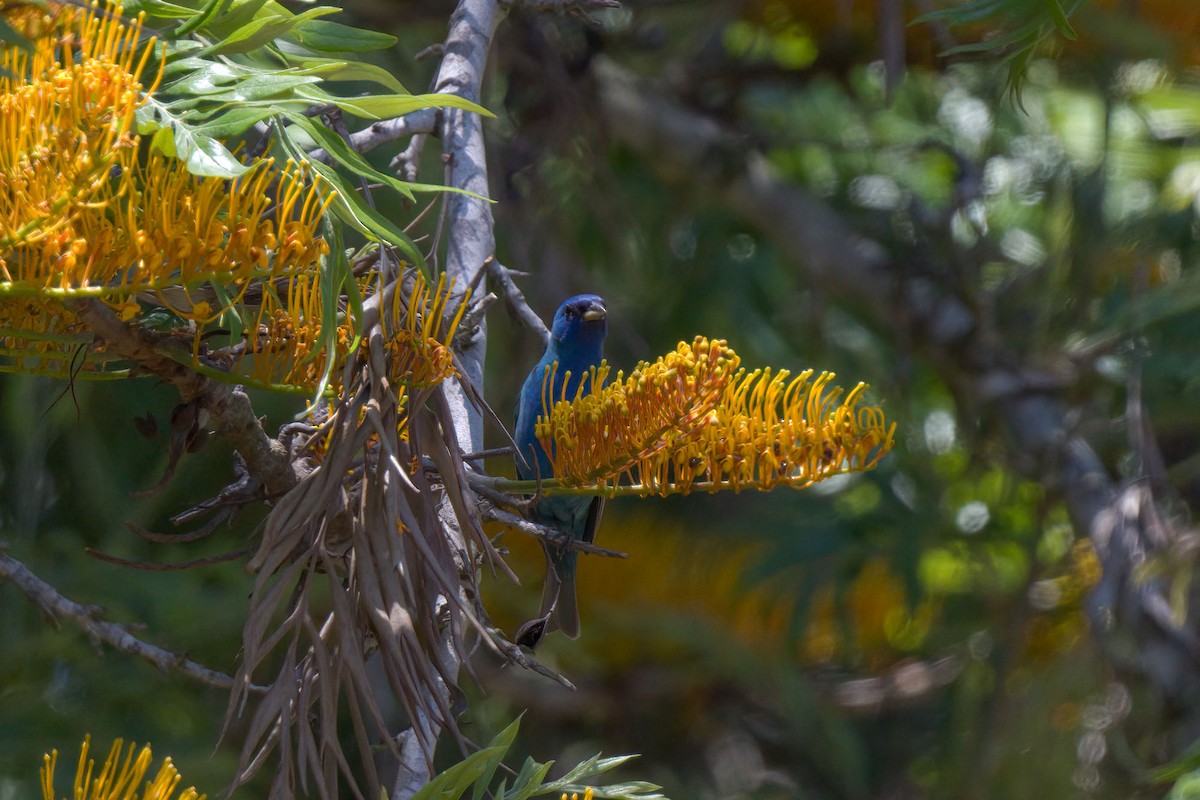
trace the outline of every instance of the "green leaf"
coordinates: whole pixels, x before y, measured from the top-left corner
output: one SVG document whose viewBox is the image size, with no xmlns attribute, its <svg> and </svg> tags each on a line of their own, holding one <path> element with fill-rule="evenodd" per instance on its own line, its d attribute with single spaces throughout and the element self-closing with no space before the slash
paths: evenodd
<svg viewBox="0 0 1200 800">
<path fill-rule="evenodd" d="M 188 19 L 172 32 L 175 37 L 181 37 L 195 31 L 219 13 L 223 13 L 232 0 L 206 0 L 203 6 L 195 15 Z"/>
<path fill-rule="evenodd" d="M 553 785 L 563 785 L 579 783 L 586 779 L 612 769 L 638 757 L 636 754 L 632 754 L 606 758 L 602 758 L 597 754 L 577 765 Z"/>
<path fill-rule="evenodd" d="M 485 773 L 494 758 L 502 757 L 507 748 L 495 747 L 487 747 L 476 752 L 444 771 L 434 778 L 414 795 L 412 800 L 458 800 L 469 787 Z"/>
<path fill-rule="evenodd" d="M 482 800 L 501 761 L 512 745 L 519 729 L 521 719 L 519 717 L 492 739 L 487 749 L 494 749 L 498 751 L 476 782 L 472 796 L 472 800 Z"/>
<path fill-rule="evenodd" d="M 405 182 L 391 175 L 378 171 L 368 162 L 366 158 L 349 146 L 341 136 L 310 118 L 297 114 L 284 112 L 284 116 L 296 126 L 307 133 L 338 162 L 357 174 L 370 180 L 380 182 L 389 186 L 410 200 L 414 199 L 411 191 Z"/>
<path fill-rule="evenodd" d="M 341 9 L 331 7 L 317 7 L 298 15 L 292 15 L 286 11 L 257 17 L 229 34 L 219 41 L 201 51 L 202 55 L 245 53 L 258 48 L 289 32 L 296 26 L 306 20 L 335 13 Z"/>
<path fill-rule="evenodd" d="M 1050 16 L 1061 35 L 1070 40 L 1075 40 L 1077 36 L 1076 32 L 1070 24 L 1068 17 L 1068 13 L 1063 9 L 1058 0 L 1046 0 L 1047 9 Z"/>
<path fill-rule="evenodd" d="M 217 39 L 221 39 L 244 26 L 256 18 L 261 10 L 266 6 L 268 0 L 235 0 L 227 12 L 218 16 L 205 25 L 203 29 Z M 286 11 L 272 1 L 273 15 L 283 15 Z"/>
<path fill-rule="evenodd" d="M 392 35 L 353 27 L 334 22 L 322 20 L 308 20 L 299 25 L 291 32 L 290 37 L 309 49 L 320 52 L 362 52 L 383 49 L 395 45 L 397 39 Z"/>
<path fill-rule="evenodd" d="M 222 143 L 211 137 L 198 132 L 167 107 L 153 97 L 148 97 L 146 103 L 135 112 L 135 124 L 140 135 L 154 134 L 150 147 L 168 156 L 178 158 L 192 174 L 203 177 L 235 178 L 245 173 L 248 167 L 240 162 Z M 173 134 L 168 137 L 163 130 L 170 130 Z"/>
<path fill-rule="evenodd" d="M 26 51 L 31 51 L 32 45 L 28 39 L 14 29 L 6 20 L 3 15 L 0 15 L 0 38 L 5 46 L 14 46 Z"/>
<path fill-rule="evenodd" d="M 195 132 L 199 135 L 207 136 L 219 140 L 223 140 L 240 135 L 259 122 L 272 116 L 271 108 L 255 107 L 235 108 L 195 127 Z"/>
<path fill-rule="evenodd" d="M 183 59 L 192 66 L 185 76 L 162 87 L 160 93 L 170 95 L 196 95 L 214 92 L 239 79 L 239 71 L 230 65 L 198 58 Z"/>
<path fill-rule="evenodd" d="M 194 86 L 198 90 L 179 101 L 172 101 L 171 106 L 175 108 L 191 107 L 197 105 L 194 101 L 225 103 L 231 102 L 236 103 L 255 101 L 272 98 L 291 93 L 300 86 L 318 83 L 322 80 L 318 76 L 281 72 L 283 73 L 261 73 L 239 80 L 231 85 L 206 88 L 203 80 Z M 172 86 L 171 94 L 175 94 Z"/>
<path fill-rule="evenodd" d="M 189 40 L 168 45 L 167 60 L 163 69 L 164 81 L 180 73 L 185 73 L 189 74 L 197 70 L 204 69 L 213 62 L 203 59 L 183 54 L 200 49 L 200 43 Z M 197 45 L 197 47 L 182 48 L 177 45 Z"/>
<path fill-rule="evenodd" d="M 496 796 L 502 800 L 525 800 L 538 794 L 544 794 L 544 780 L 554 762 L 540 764 L 531 758 L 527 758 L 518 776 L 514 779 L 512 788 L 504 793 Z"/>
<path fill-rule="evenodd" d="M 322 177 L 338 193 L 331 206 L 334 215 L 370 239 L 384 241 L 396 247 L 417 266 L 424 266 L 424 257 L 404 231 L 365 203 L 352 186 L 331 166 L 318 161 L 309 161 L 310 168 Z M 304 153 L 291 138 L 287 127 L 279 125 L 279 140 L 290 156 L 298 160 L 307 160 Z"/>
<path fill-rule="evenodd" d="M 335 215 L 367 237 L 384 241 L 398 248 L 414 263 L 420 266 L 424 264 L 424 258 L 402 229 L 367 205 L 358 194 L 333 167 L 316 161 L 310 162 L 311 168 L 337 190 L 338 194 L 331 207 Z"/>
<path fill-rule="evenodd" d="M 385 69 L 376 65 L 364 62 L 293 55 L 285 52 L 284 56 L 289 64 L 313 71 L 314 74 L 319 74 L 327 81 L 372 81 L 396 93 L 404 94 L 408 91 L 397 78 Z"/>
<path fill-rule="evenodd" d="M 162 19 L 186 19 L 196 14 L 197 9 L 161 0 L 134 0 L 124 5 L 124 13 L 131 16 L 143 11 L 150 17 Z"/>
<path fill-rule="evenodd" d="M 316 346 L 305 360 L 323 351 L 326 355 L 325 367 L 317 386 L 312 402 L 314 406 L 325 393 L 333 370 L 336 366 L 338 303 L 343 285 L 354 283 L 352 272 L 346 256 L 340 234 L 340 228 L 331 224 L 326 216 L 321 223 L 330 248 L 328 253 L 321 258 L 321 271 L 320 278 L 322 297 L 320 336 Z"/>
<path fill-rule="evenodd" d="M 457 108 L 478 113 L 484 116 L 494 118 L 494 114 L 475 103 L 455 95 L 439 94 L 410 95 L 405 94 L 393 94 L 351 98 L 329 97 L 319 99 L 315 96 L 311 98 L 320 102 L 332 102 L 344 111 L 362 118 L 374 120 L 394 118 L 425 108 Z M 306 91 L 300 91 L 299 95 L 306 95 Z"/>
<path fill-rule="evenodd" d="M 151 141 L 151 148 L 160 152 L 169 157 L 176 157 L 176 150 L 174 140 L 174 134 L 172 128 L 168 127 L 162 127 L 156 131 Z"/>
</svg>

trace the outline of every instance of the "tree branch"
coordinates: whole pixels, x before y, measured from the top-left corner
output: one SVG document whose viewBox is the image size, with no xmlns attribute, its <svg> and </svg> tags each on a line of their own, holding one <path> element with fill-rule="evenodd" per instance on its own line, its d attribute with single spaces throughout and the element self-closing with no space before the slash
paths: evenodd
<svg viewBox="0 0 1200 800">
<path fill-rule="evenodd" d="M 499 15 L 496 0 L 461 0 L 452 15 L 444 53 L 435 84 L 435 90 L 478 102 L 481 96 L 484 67 Z M 491 210 L 487 201 L 456 193 L 447 196 L 444 211 L 449 233 L 445 272 L 453 282 L 458 302 L 463 302 L 495 248 Z M 457 109 L 443 109 L 438 118 L 448 185 L 486 198 L 489 194 L 482 123 L 479 115 Z M 459 452 L 476 452 L 483 449 L 483 416 L 469 400 L 470 391 L 453 378 L 443 384 L 444 395 Z M 407 800 L 431 778 L 432 755 L 422 747 L 404 746 L 391 796 L 395 800 Z M 456 342 L 459 352 L 456 361 L 467 383 L 480 395 L 483 389 L 483 365 L 486 352 L 486 322 L 481 319 L 474 337 L 466 343 Z M 443 494 L 438 511 L 449 552 L 462 555 L 468 552 L 462 526 L 469 521 L 460 519 L 447 493 Z M 459 670 L 458 631 L 446 625 L 439 651 L 439 673 L 449 681 Z M 414 733 L 409 740 L 436 741 L 441 728 L 439 719 L 412 719 Z M 443 683 L 436 690 L 448 695 L 450 689 Z M 465 482 L 460 491 L 470 493 Z"/>
<path fill-rule="evenodd" d="M 0 577 L 13 583 L 33 602 L 47 614 L 57 619 L 68 619 L 86 633 L 93 642 L 103 642 L 122 652 L 140 657 L 153 664 L 164 673 L 175 670 L 210 686 L 227 690 L 233 686 L 233 678 L 229 675 L 209 668 L 160 647 L 141 640 L 129 633 L 125 626 L 99 619 L 102 609 L 97 606 L 84 605 L 66 598 L 51 585 L 39 578 L 21 562 L 0 551 Z M 253 687 L 255 691 L 261 691 L 261 687 Z"/>
<path fill-rule="evenodd" d="M 283 444 L 267 435 L 241 387 L 227 385 L 203 376 L 181 363 L 190 359 L 190 355 L 182 351 L 168 354 L 175 345 L 168 338 L 136 325 L 121 322 L 107 305 L 96 299 L 71 301 L 70 308 L 109 349 L 124 358 L 137 362 L 143 369 L 176 386 L 184 403 L 194 403 L 208 415 L 207 424 L 219 435 L 227 439 L 244 459 L 249 474 L 259 480 L 269 496 L 283 494 L 299 481 L 290 453 Z"/>
</svg>

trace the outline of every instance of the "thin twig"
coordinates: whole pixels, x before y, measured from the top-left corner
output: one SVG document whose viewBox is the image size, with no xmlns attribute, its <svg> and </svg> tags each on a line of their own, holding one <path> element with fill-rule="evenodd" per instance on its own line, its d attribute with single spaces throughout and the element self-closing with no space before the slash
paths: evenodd
<svg viewBox="0 0 1200 800">
<path fill-rule="evenodd" d="M 175 563 L 164 563 L 125 559 L 107 554 L 89 547 L 84 551 L 90 556 L 98 560 L 119 566 L 147 571 L 166 572 L 180 571 L 197 567 L 227 562 L 243 558 L 253 552 L 255 548 L 244 548 L 231 552 Z"/>
<path fill-rule="evenodd" d="M 493 257 L 485 265 L 490 277 L 498 284 L 504 298 L 506 307 L 511 315 L 539 336 L 544 347 L 550 342 L 551 333 L 541 319 L 528 304 L 523 294 L 512 278 L 515 272 L 506 267 Z"/>
<path fill-rule="evenodd" d="M 378 121 L 350 135 L 350 145 L 359 153 L 371 151 L 384 144 L 416 134 L 427 134 L 436 131 L 439 110 L 435 108 L 426 108 L 392 119 Z M 324 150 L 317 150 L 310 153 L 310 157 L 327 163 L 331 159 Z"/>
<path fill-rule="evenodd" d="M 418 133 L 413 135 L 408 145 L 389 162 L 389 167 L 394 170 L 399 178 L 406 181 L 413 182 L 417 180 L 419 172 L 418 166 L 421 152 L 428 138 L 428 134 Z"/>
<path fill-rule="evenodd" d="M 141 657 L 165 672 L 176 670 L 207 685 L 227 690 L 233 686 L 233 679 L 230 675 L 204 666 L 185 657 L 139 639 L 128 632 L 125 626 L 98 619 L 103 610 L 99 606 L 85 605 L 66 598 L 56 588 L 39 578 L 25 564 L 0 551 L 0 577 L 13 583 L 33 602 L 47 614 L 57 619 L 68 619 L 83 631 L 95 642 L 103 642 L 122 652 Z M 254 685 L 251 690 L 258 692 L 265 691 L 265 687 Z"/>
<path fill-rule="evenodd" d="M 629 558 L 628 554 L 623 552 L 600 547 L 575 538 L 554 528 L 534 523 L 516 515 L 498 508 L 487 502 L 480 502 L 479 507 L 484 516 L 502 523 L 557 547 L 605 557 L 620 558 Z"/>
</svg>

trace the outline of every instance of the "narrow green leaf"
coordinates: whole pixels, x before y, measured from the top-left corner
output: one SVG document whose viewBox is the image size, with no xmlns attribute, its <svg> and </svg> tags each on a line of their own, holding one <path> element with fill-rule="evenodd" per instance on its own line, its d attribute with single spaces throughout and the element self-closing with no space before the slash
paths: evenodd
<svg viewBox="0 0 1200 800">
<path fill-rule="evenodd" d="M 1058 0 L 1046 0 L 1047 9 L 1055 25 L 1058 29 L 1061 35 L 1070 40 L 1075 40 L 1077 36 L 1076 32 L 1070 24 L 1067 12 L 1063 9 Z"/>
<path fill-rule="evenodd" d="M 412 193 L 404 182 L 394 176 L 378 171 L 360 154 L 348 145 L 342 137 L 314 120 L 299 114 L 286 113 L 283 115 L 295 125 L 307 133 L 338 162 L 357 174 L 370 180 L 380 182 L 389 186 L 410 200 L 414 199 Z"/>
<path fill-rule="evenodd" d="M 294 55 L 285 52 L 284 56 L 288 63 L 301 68 L 321 71 L 315 73 L 320 75 L 327 81 L 372 81 L 396 93 L 404 94 L 408 91 L 397 78 L 385 69 L 374 64 L 362 62 Z"/>
<path fill-rule="evenodd" d="M 204 55 L 245 53 L 267 44 L 288 32 L 303 21 L 335 13 L 341 9 L 331 7 L 317 7 L 298 15 L 292 15 L 286 13 L 269 14 L 255 18 L 217 42 L 200 52 Z"/>
<path fill-rule="evenodd" d="M 186 59 L 192 66 L 185 76 L 162 86 L 160 93 L 167 95 L 199 95 L 218 91 L 237 80 L 240 74 L 232 65 L 196 58 Z"/>
<path fill-rule="evenodd" d="M 458 800 L 463 794 L 480 776 L 487 768 L 492 758 L 498 754 L 503 755 L 504 749 L 488 747 L 475 752 L 435 777 L 414 795 L 412 800 Z"/>
<path fill-rule="evenodd" d="M 514 780 L 512 788 L 502 795 L 496 795 L 503 800 L 525 800 L 539 794 L 545 794 L 544 780 L 554 762 L 539 763 L 528 757 L 518 775 Z"/>
<path fill-rule="evenodd" d="M 217 116 L 210 121 L 198 125 L 194 128 L 197 134 L 220 140 L 224 140 L 242 134 L 256 124 L 272 116 L 271 108 L 253 107 L 247 108 L 235 108 Z"/>
<path fill-rule="evenodd" d="M 586 779 L 612 769 L 638 757 L 634 754 L 603 758 L 598 754 L 580 763 L 555 784 L 569 784 L 582 782 Z"/>
<path fill-rule="evenodd" d="M 486 768 L 475 783 L 472 795 L 472 800 L 482 800 L 500 763 L 511 747 L 514 741 L 520 726 L 520 716 L 502 731 L 489 743 L 488 748 L 497 751 L 495 755 L 489 762 Z"/>
<path fill-rule="evenodd" d="M 216 15 L 224 12 L 231 0 L 207 0 L 196 14 L 184 22 L 172 32 L 174 37 L 181 37 L 191 33 L 206 23 Z"/>
<path fill-rule="evenodd" d="M 197 9 L 162 0 L 134 0 L 124 5 L 124 12 L 128 15 L 135 15 L 139 12 L 145 12 L 149 17 L 163 19 L 186 19 L 197 13 Z"/>
<path fill-rule="evenodd" d="M 234 0 L 228 11 L 218 16 L 206 24 L 203 29 L 215 38 L 220 39 L 241 28 L 257 17 L 259 13 L 266 5 L 269 0 Z M 284 10 L 272 1 L 271 5 L 276 7 L 273 14 L 281 15 Z"/>
<path fill-rule="evenodd" d="M 400 249 L 407 258 L 419 266 L 425 265 L 423 256 L 401 228 L 365 204 L 353 187 L 349 185 L 333 167 L 315 161 L 311 163 L 312 169 L 318 173 L 339 192 L 331 207 L 335 215 L 367 237 L 382 240 Z"/>
<path fill-rule="evenodd" d="M 344 286 L 348 283 L 353 284 L 353 277 L 340 234 L 340 227 L 333 225 L 327 215 L 321 220 L 322 231 L 330 247 L 328 253 L 321 258 L 320 280 L 322 295 L 322 305 L 320 325 L 320 337 L 315 348 L 304 360 L 310 360 L 318 351 L 326 354 L 325 368 L 319 381 L 314 403 L 325 393 L 335 365 L 335 358 L 337 351 L 337 326 L 339 315 L 339 300 Z"/>
<path fill-rule="evenodd" d="M 333 97 L 328 100 L 343 110 L 356 116 L 372 120 L 395 118 L 426 108 L 441 108 L 452 107 L 474 112 L 494 119 L 494 114 L 475 103 L 455 95 L 443 94 L 410 95 L 404 94 L 391 94 L 349 98 Z M 306 95 L 306 91 L 302 90 L 297 94 Z"/>
<path fill-rule="evenodd" d="M 326 180 L 337 194 L 330 208 L 337 217 L 369 238 L 383 241 L 396 247 L 418 267 L 423 267 L 425 262 L 423 256 L 404 231 L 365 203 L 334 167 L 318 161 L 308 161 L 312 170 Z M 290 156 L 298 160 L 307 160 L 306 155 L 290 136 L 288 127 L 279 125 L 279 141 Z"/>
<path fill-rule="evenodd" d="M 199 99 L 205 102 L 237 103 L 267 99 L 290 93 L 298 87 L 321 82 L 320 78 L 314 75 L 263 73 L 242 79 L 229 86 L 218 86 L 196 92 L 191 99 Z M 187 106 L 187 102 L 172 102 L 173 107 L 181 108 Z"/>
<path fill-rule="evenodd" d="M 1006 0 L 975 0 L 969 2 L 936 10 L 922 14 L 913 19 L 911 25 L 922 24 L 934 21 L 943 21 L 953 24 L 962 24 L 982 20 L 1000 13 L 1005 7 Z"/>
<path fill-rule="evenodd" d="M 290 32 L 290 37 L 309 49 L 320 52 L 361 52 L 377 50 L 392 47 L 397 41 L 395 36 L 324 20 L 308 20 L 297 26 Z"/>
</svg>

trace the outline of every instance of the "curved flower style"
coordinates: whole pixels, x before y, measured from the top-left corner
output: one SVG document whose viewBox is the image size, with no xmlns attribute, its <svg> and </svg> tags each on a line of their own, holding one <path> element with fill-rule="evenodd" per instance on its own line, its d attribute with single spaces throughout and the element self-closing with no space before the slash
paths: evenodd
<svg viewBox="0 0 1200 800">
<path fill-rule="evenodd" d="M 434 386 L 455 374 L 450 345 L 469 302 L 469 296 L 462 298 L 453 317 L 446 314 L 454 287 L 442 273 L 436 286 L 431 288 L 423 273 L 417 272 L 405 299 L 400 292 L 394 293 L 387 305 L 385 351 L 387 374 L 394 384 L 404 383 L 417 390 Z"/>
<path fill-rule="evenodd" d="M 234 365 L 233 372 L 264 388 L 292 388 L 309 392 L 318 387 L 326 375 L 335 394 L 339 389 L 342 369 L 356 345 L 360 322 L 353 308 L 343 302 L 328 324 L 321 275 L 300 271 L 278 280 L 264 292 L 252 319 L 255 335 L 248 338 L 244 361 Z M 434 386 L 454 374 L 450 344 L 467 304 L 462 302 L 453 317 L 446 316 L 452 288 L 443 276 L 434 288 L 422 272 L 414 270 L 405 295 L 398 291 L 390 295 L 386 313 L 388 337 L 384 340 L 384 357 L 389 379 L 398 392 Z M 359 296 L 369 296 L 378 277 L 370 273 L 357 281 Z M 326 324 L 336 325 L 335 346 L 330 353 L 321 348 Z"/>
<path fill-rule="evenodd" d="M 136 790 L 151 765 L 152 751 L 147 744 L 134 756 L 136 745 L 131 742 L 122 759 L 123 740 L 115 740 L 105 761 L 98 774 L 94 774 L 95 761 L 89 758 L 90 736 L 83 741 L 71 795 L 79 800 L 171 800 L 182 778 L 169 757 L 164 760 L 154 778 L 146 783 L 143 792 L 139 795 Z M 54 777 L 57 761 L 57 749 L 44 756 L 44 765 L 40 771 L 43 796 L 44 800 L 55 800 Z M 177 796 L 175 800 L 203 800 L 207 796 L 199 794 L 193 787 L 188 787 Z"/>
<path fill-rule="evenodd" d="M 301 165 L 275 166 L 270 159 L 258 161 L 236 181 L 198 177 L 156 149 L 139 157 L 139 138 L 133 131 L 134 113 L 153 89 L 144 87 L 141 78 L 155 45 L 138 46 L 142 23 L 123 21 L 120 7 L 87 10 L 51 5 L 49 11 L 19 7 L 7 17 L 11 25 L 33 37 L 30 52 L 11 45 L 0 52 L 0 281 L 0 370 L 59 372 L 70 350 L 38 335 L 71 327 L 72 318 L 61 302 L 71 298 L 100 297 L 128 320 L 140 313 L 139 300 L 167 307 L 181 317 L 207 324 L 240 300 L 252 283 L 301 272 L 317 272 L 328 248 L 318 228 L 334 193 Z M 21 297 L 35 301 L 43 313 L 32 315 L 10 301 Z M 84 365 L 83 375 L 91 373 L 97 361 Z"/>
<path fill-rule="evenodd" d="M 534 431 L 551 458 L 555 476 L 564 484 L 578 486 L 597 482 L 614 483 L 636 468 L 654 463 L 675 443 L 692 434 L 714 408 L 739 367 L 740 359 L 723 341 L 696 337 L 692 344 L 680 343 L 675 350 L 652 363 L 640 362 L 627 378 L 619 372 L 614 382 L 606 384 L 609 367 L 604 363 L 585 381 L 580 381 L 580 392 L 573 399 L 548 397 L 543 388 L 543 408 L 551 409 L 547 416 L 539 418 Z M 552 386 L 552 371 L 548 369 L 542 386 Z M 586 394 L 581 391 L 587 386 L 603 388 Z"/>
<path fill-rule="evenodd" d="M 558 484 L 569 489 L 586 487 L 607 495 L 655 495 L 748 488 L 769 490 L 779 485 L 801 488 L 837 474 L 869 470 L 892 447 L 894 431 L 879 408 L 861 405 L 867 386 L 861 383 L 843 397 L 841 388 L 828 389 L 834 374 L 806 371 L 790 380 L 788 371 L 739 369 L 740 358 L 722 341 L 699 338 L 652 364 L 640 363 L 631 375 L 573 400 L 544 398 L 548 414 L 538 420 L 537 435 L 550 456 Z M 601 366 L 591 384 L 602 387 L 607 369 Z"/>
</svg>

